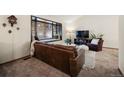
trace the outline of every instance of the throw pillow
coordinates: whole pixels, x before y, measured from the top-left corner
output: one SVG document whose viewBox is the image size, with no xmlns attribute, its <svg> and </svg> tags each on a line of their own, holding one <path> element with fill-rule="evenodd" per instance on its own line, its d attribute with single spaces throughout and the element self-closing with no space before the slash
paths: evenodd
<svg viewBox="0 0 124 93">
<path fill-rule="evenodd" d="M 99 39 L 92 39 L 91 44 L 93 44 L 98 45 Z"/>
</svg>

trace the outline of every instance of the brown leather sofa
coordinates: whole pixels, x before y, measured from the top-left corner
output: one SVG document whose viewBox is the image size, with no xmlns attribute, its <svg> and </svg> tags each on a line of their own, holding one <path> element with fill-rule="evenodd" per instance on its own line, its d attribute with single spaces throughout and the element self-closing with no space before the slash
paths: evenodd
<svg viewBox="0 0 124 93">
<path fill-rule="evenodd" d="M 100 39 L 99 40 L 98 45 L 93 44 L 89 43 L 87 43 L 87 47 L 88 46 L 90 50 L 95 51 L 97 52 L 102 51 L 103 44 L 104 40 Z"/>
<path fill-rule="evenodd" d="M 77 76 L 81 69 L 84 63 L 84 50 L 81 50 L 81 51 L 80 55 L 77 55 L 76 48 L 71 46 L 70 47 L 68 46 L 56 45 L 46 44 L 40 43 L 36 43 L 34 44 L 35 50 L 34 56 L 39 59 L 52 66 L 58 69 L 71 76 Z"/>
</svg>

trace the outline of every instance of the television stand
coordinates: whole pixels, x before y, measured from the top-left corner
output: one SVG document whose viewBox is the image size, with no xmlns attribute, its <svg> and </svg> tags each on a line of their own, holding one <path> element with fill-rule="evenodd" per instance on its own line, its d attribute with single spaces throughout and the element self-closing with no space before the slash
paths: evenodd
<svg viewBox="0 0 124 93">
<path fill-rule="evenodd" d="M 75 38 L 74 40 L 74 44 L 79 45 L 83 45 L 81 44 L 87 45 L 87 43 L 90 43 L 92 39 L 88 38 Z"/>
</svg>

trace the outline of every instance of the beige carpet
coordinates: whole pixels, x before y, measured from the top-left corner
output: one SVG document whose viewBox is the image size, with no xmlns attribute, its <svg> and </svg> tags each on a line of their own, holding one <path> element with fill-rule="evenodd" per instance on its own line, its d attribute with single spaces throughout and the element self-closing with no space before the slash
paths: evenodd
<svg viewBox="0 0 124 93">
<path fill-rule="evenodd" d="M 68 76 L 68 75 L 50 66 L 39 60 L 35 58 L 29 58 L 31 59 L 24 60 L 20 60 L 13 62 L 8 63 L 0 65 L 0 76 L 17 77 L 40 77 L 38 76 L 43 77 L 63 77 Z M 86 77 L 88 76 L 93 77 L 97 77 L 95 76 L 100 77 L 105 76 L 109 77 L 114 76 L 121 76 L 121 75 L 118 70 L 118 51 L 113 49 L 103 49 L 103 51 L 101 52 L 97 52 L 96 55 L 96 64 L 95 69 L 91 70 L 84 70 L 82 69 L 78 76 L 81 77 Z"/>
<path fill-rule="evenodd" d="M 118 50 L 112 49 L 103 49 L 103 51 L 101 52 L 97 52 L 96 55 L 96 62 L 95 69 L 91 70 L 81 70 L 81 73 L 80 71 L 79 76 L 91 76 L 94 77 L 92 76 L 96 77 L 98 76 L 99 78 L 100 76 L 103 77 L 101 76 L 106 77 L 117 76 L 121 76 L 120 72 L 118 70 Z"/>
</svg>

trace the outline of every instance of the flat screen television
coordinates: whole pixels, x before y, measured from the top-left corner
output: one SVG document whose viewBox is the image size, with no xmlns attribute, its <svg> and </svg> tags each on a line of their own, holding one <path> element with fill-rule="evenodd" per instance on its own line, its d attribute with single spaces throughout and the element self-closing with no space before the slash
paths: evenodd
<svg viewBox="0 0 124 93">
<path fill-rule="evenodd" d="M 84 30 L 80 31 L 76 31 L 76 37 L 79 38 L 89 38 L 89 30 Z"/>
</svg>

